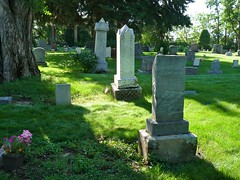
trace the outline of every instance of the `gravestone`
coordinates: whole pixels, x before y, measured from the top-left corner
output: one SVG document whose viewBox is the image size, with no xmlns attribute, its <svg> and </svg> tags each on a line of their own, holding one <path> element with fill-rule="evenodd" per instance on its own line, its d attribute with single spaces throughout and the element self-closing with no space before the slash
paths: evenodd
<svg viewBox="0 0 240 180">
<path fill-rule="evenodd" d="M 111 83 L 111 85 L 114 97 L 118 100 L 130 100 L 135 99 L 141 96 L 142 89 L 141 88 L 137 83 L 137 79 L 134 74 L 135 70 L 135 59 L 134 52 L 135 43 L 134 45 L 135 40 L 135 36 L 133 31 L 134 30 L 125 25 L 120 29 L 118 29 L 117 36 L 117 69 L 116 71 L 117 73 L 118 74 L 114 75 L 114 83 Z"/>
<path fill-rule="evenodd" d="M 82 53 L 81 52 L 81 48 L 80 47 L 76 47 L 75 50 L 77 53 L 78 54 Z"/>
<path fill-rule="evenodd" d="M 8 104 L 12 103 L 13 99 L 12 97 L 0 97 L 0 104 Z"/>
<path fill-rule="evenodd" d="M 197 137 L 193 134 L 189 132 L 189 122 L 183 119 L 184 98 L 185 90 L 185 64 L 186 58 L 183 56 L 169 56 L 157 55 L 154 60 L 152 74 L 152 118 L 146 120 L 146 129 L 142 130 L 139 130 L 139 144 L 141 152 L 143 155 L 145 160 L 147 160 L 149 155 L 157 160 L 173 163 L 183 162 L 192 160 L 195 156 L 197 145 Z"/>
<path fill-rule="evenodd" d="M 106 47 L 106 57 L 112 58 L 111 57 L 111 47 Z"/>
<path fill-rule="evenodd" d="M 193 66 L 195 67 L 199 67 L 200 63 L 200 59 L 194 59 Z"/>
<path fill-rule="evenodd" d="M 37 64 L 40 65 L 47 66 L 46 60 L 45 49 L 41 47 L 36 47 L 35 49 L 34 47 L 33 53 L 35 57 L 36 61 Z"/>
<path fill-rule="evenodd" d="M 107 31 L 109 31 L 109 24 L 105 22 L 103 18 L 100 21 L 95 24 L 95 29 L 96 33 L 95 40 L 95 47 L 94 51 L 96 55 L 98 58 L 96 70 L 96 72 L 107 72 L 108 66 L 108 65 L 106 61 L 106 53 L 107 35 Z"/>
<path fill-rule="evenodd" d="M 223 48 L 223 46 L 219 44 L 214 44 L 213 47 L 213 53 L 222 54 Z"/>
<path fill-rule="evenodd" d="M 187 54 L 186 57 L 188 61 L 193 61 L 195 58 L 195 51 L 192 51 L 191 48 L 188 52 L 187 50 Z"/>
<path fill-rule="evenodd" d="M 222 72 L 220 68 L 220 63 L 218 59 L 217 59 L 213 61 L 211 65 L 211 69 L 209 70 L 209 74 L 222 74 Z"/>
<path fill-rule="evenodd" d="M 198 73 L 198 68 L 196 67 L 187 67 L 185 68 L 186 74 L 187 75 L 197 75 Z"/>
<path fill-rule="evenodd" d="M 142 60 L 141 69 L 139 69 L 139 72 L 149 74 L 153 73 L 152 72 L 152 65 L 155 57 L 153 56 L 143 56 Z"/>
<path fill-rule="evenodd" d="M 164 48 L 165 47 L 160 47 L 159 52 L 161 54 L 163 54 Z"/>
<path fill-rule="evenodd" d="M 56 84 L 56 88 L 55 92 L 56 98 L 56 105 L 70 105 L 71 103 L 71 85 L 69 84 Z"/>
<path fill-rule="evenodd" d="M 39 39 L 37 43 L 37 47 L 41 47 L 45 49 L 47 49 L 48 48 L 47 41 L 43 39 Z"/>
<path fill-rule="evenodd" d="M 229 51 L 224 54 L 227 56 L 232 56 L 232 53 L 233 52 Z"/>
<path fill-rule="evenodd" d="M 173 45 L 170 45 L 169 48 L 169 55 L 177 55 L 178 49 L 177 50 L 177 46 Z M 163 51 L 163 50 L 162 49 L 162 51 Z"/>
<path fill-rule="evenodd" d="M 195 52 L 198 52 L 198 44 L 191 44 L 190 47 L 191 50 Z"/>
<path fill-rule="evenodd" d="M 240 56 L 240 49 L 238 50 L 237 51 L 237 56 Z"/>
<path fill-rule="evenodd" d="M 232 67 L 238 67 L 239 60 L 233 60 L 233 64 Z"/>
<path fill-rule="evenodd" d="M 142 44 L 140 43 L 135 43 L 135 58 L 138 59 L 142 59 Z"/>
</svg>

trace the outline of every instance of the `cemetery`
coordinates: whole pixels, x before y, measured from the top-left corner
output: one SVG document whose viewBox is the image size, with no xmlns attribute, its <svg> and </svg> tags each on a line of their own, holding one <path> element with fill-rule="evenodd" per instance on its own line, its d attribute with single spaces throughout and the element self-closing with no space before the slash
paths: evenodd
<svg viewBox="0 0 240 180">
<path fill-rule="evenodd" d="M 0 128 L 1 132 L 0 165 L 0 179 L 154 179 L 240 179 L 240 92 L 240 84 L 239 49 L 216 42 L 207 45 L 200 42 L 183 43 L 178 40 L 161 41 L 155 44 L 146 43 L 147 40 L 154 41 L 146 38 L 146 32 L 141 32 L 144 38 L 140 38 L 139 30 L 129 22 L 116 24 L 112 28 L 113 22 L 103 15 L 91 24 L 91 29 L 78 29 L 84 40 L 74 43 L 74 32 L 67 28 L 61 29 L 68 38 L 51 39 L 34 36 L 32 47 L 21 46 L 22 56 L 27 55 L 23 49 L 30 48 L 29 60 L 22 64 L 21 55 L 17 66 L 8 66 L 6 71 L 5 51 L 0 40 L 0 67 L 5 70 L 0 72 Z M 46 30 L 42 31 L 52 37 L 55 32 L 53 25 L 50 33 Z M 7 74 L 13 69 L 17 76 Z M 28 64 L 30 71 L 25 71 Z M 9 157 L 10 164 L 6 162 Z M 67 36 L 70 31 L 72 36 Z M 61 23 L 67 19 L 62 19 Z"/>
</svg>

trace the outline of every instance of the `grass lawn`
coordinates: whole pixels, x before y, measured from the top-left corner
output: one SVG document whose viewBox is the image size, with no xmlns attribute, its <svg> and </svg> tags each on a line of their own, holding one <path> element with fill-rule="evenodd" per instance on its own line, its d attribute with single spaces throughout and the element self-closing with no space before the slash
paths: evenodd
<svg viewBox="0 0 240 180">
<path fill-rule="evenodd" d="M 146 163 L 139 154 L 137 139 L 138 129 L 145 129 L 145 119 L 151 117 L 151 75 L 138 72 L 141 60 L 136 60 L 136 76 L 143 91 L 143 96 L 139 99 L 131 102 L 117 101 L 113 98 L 110 89 L 110 85 L 113 81 L 116 66 L 115 59 L 108 58 L 109 74 L 87 74 L 81 73 L 80 68 L 72 64 L 72 52 L 58 52 L 54 53 L 48 52 L 47 57 L 48 67 L 40 67 L 42 77 L 28 78 L 8 83 L 0 84 L 0 96 L 10 96 L 14 97 L 14 103 L 9 105 L 0 105 L 0 139 L 6 136 L 17 135 L 21 133 L 23 129 L 29 129 L 33 136 L 33 142 L 25 158 L 24 167 L 11 173 L 0 170 L 0 179 L 181 179 L 185 180 L 200 179 L 240 179 L 240 84 L 240 68 L 232 68 L 232 60 L 240 58 L 234 55 L 230 57 L 204 52 L 200 52 L 195 55 L 202 59 L 199 69 L 199 75 L 186 75 L 186 90 L 195 90 L 198 94 L 185 96 L 184 117 L 190 124 L 190 131 L 198 136 L 198 147 L 196 159 L 188 163 L 172 164 L 154 161 Z M 72 105 L 66 106 L 55 106 L 55 85 L 59 83 L 70 83 L 72 92 Z M 219 75 L 209 75 L 208 71 L 214 58 L 220 60 L 223 74 Z M 187 62 L 188 66 L 192 66 L 192 62 Z M 110 90 L 104 94 L 106 87 Z"/>
</svg>

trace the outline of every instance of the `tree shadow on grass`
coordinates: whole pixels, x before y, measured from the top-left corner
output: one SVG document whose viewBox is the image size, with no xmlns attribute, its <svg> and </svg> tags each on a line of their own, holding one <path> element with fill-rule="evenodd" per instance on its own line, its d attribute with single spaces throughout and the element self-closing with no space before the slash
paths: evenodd
<svg viewBox="0 0 240 180">
<path fill-rule="evenodd" d="M 4 116 L 1 120 L 1 130 L 2 134 L 15 134 L 21 130 L 19 129 L 29 129 L 33 136 L 33 142 L 30 147 L 29 151 L 26 155 L 24 167 L 12 173 L 0 171 L 0 177 L 4 178 L 9 177 L 13 178 L 28 179 L 61 178 L 66 179 L 97 179 L 101 178 L 112 179 L 116 178 L 121 179 L 145 179 L 145 175 L 140 172 L 136 172 L 136 169 L 132 165 L 133 161 L 140 160 L 133 154 L 137 154 L 136 149 L 133 148 L 129 150 L 129 145 L 120 141 L 114 141 L 100 138 L 95 136 L 90 124 L 86 122 L 84 115 L 90 113 L 88 109 L 78 106 L 68 105 L 70 106 L 25 106 L 7 105 L 0 109 L 0 114 L 4 114 Z M 10 123 L 7 122 L 11 119 Z"/>
</svg>

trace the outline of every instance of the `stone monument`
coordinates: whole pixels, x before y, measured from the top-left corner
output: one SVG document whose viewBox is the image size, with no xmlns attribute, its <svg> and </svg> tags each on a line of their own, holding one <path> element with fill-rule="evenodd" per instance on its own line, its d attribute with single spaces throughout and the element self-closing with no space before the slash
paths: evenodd
<svg viewBox="0 0 240 180">
<path fill-rule="evenodd" d="M 150 157 L 154 157 L 156 160 L 174 163 L 183 162 L 192 160 L 195 156 L 197 145 L 197 137 L 193 134 L 189 132 L 189 122 L 183 119 L 184 96 L 185 90 L 185 64 L 186 58 L 183 56 L 169 56 L 157 55 L 154 60 L 152 72 L 152 118 L 146 120 L 146 129 L 142 130 L 139 130 L 139 144 L 141 152 L 146 160 Z"/>
<path fill-rule="evenodd" d="M 135 58 L 138 59 L 142 59 L 142 44 L 140 43 L 135 43 Z"/>
<path fill-rule="evenodd" d="M 200 59 L 194 59 L 193 66 L 195 67 L 199 67 L 200 63 Z"/>
<path fill-rule="evenodd" d="M 153 73 L 152 72 L 152 65 L 154 60 L 154 56 L 143 56 L 142 59 L 141 69 L 139 69 L 139 72 L 149 74 Z"/>
<path fill-rule="evenodd" d="M 56 88 L 55 92 L 56 98 L 56 105 L 70 105 L 71 103 L 71 85 L 69 84 L 56 84 Z"/>
<path fill-rule="evenodd" d="M 177 55 L 178 50 L 177 46 L 173 45 L 170 45 L 169 48 L 169 55 Z"/>
<path fill-rule="evenodd" d="M 211 66 L 211 70 L 210 68 L 209 74 L 222 74 L 221 68 L 220 67 L 220 63 L 218 59 L 216 59 L 212 62 Z"/>
<path fill-rule="evenodd" d="M 106 57 L 112 58 L 111 57 L 111 47 L 106 47 Z"/>
<path fill-rule="evenodd" d="M 219 44 L 214 44 L 213 47 L 213 53 L 222 54 L 223 48 L 223 46 Z"/>
<path fill-rule="evenodd" d="M 47 66 L 46 60 L 45 49 L 41 47 L 36 47 L 35 49 L 34 47 L 33 53 L 35 57 L 36 61 L 37 64 L 40 65 Z"/>
<path fill-rule="evenodd" d="M 232 67 L 238 67 L 239 61 L 240 60 L 233 60 L 233 64 Z"/>
<path fill-rule="evenodd" d="M 187 54 L 186 57 L 188 61 L 194 61 L 195 57 L 195 51 L 192 51 L 191 48 L 188 52 L 187 50 Z"/>
<path fill-rule="evenodd" d="M 97 57 L 98 57 L 98 61 L 96 69 L 96 72 L 107 72 L 108 68 L 108 65 L 106 61 L 106 53 L 107 35 L 107 31 L 109 31 L 109 24 L 105 22 L 103 18 L 100 21 L 95 24 L 96 37 L 95 38 L 95 49 L 94 51 Z"/>
<path fill-rule="evenodd" d="M 141 96 L 142 89 L 141 88 L 137 83 L 137 79 L 134 74 L 135 70 L 135 57 L 134 52 L 135 52 L 134 48 L 135 36 L 133 30 L 126 25 L 124 25 L 120 30 L 119 28 L 116 37 L 117 35 L 117 64 L 116 75 L 114 75 L 114 83 L 111 83 L 111 85 L 114 97 L 118 100 L 130 100 L 135 99 Z"/>
</svg>

